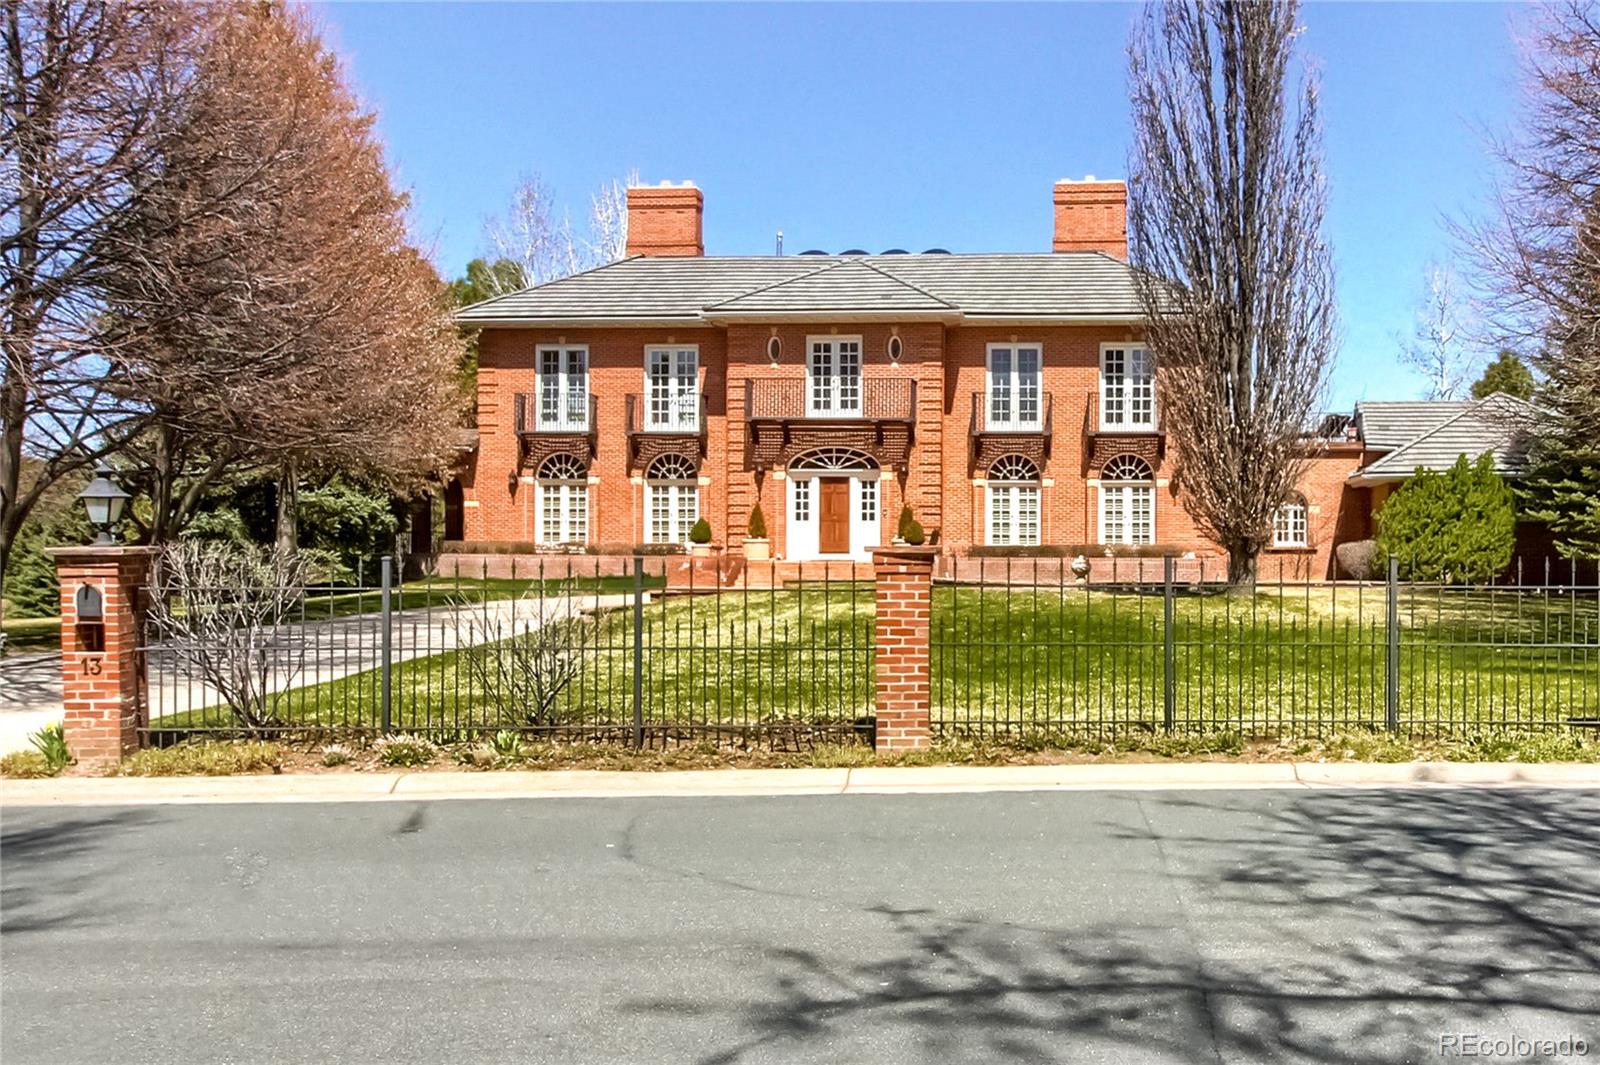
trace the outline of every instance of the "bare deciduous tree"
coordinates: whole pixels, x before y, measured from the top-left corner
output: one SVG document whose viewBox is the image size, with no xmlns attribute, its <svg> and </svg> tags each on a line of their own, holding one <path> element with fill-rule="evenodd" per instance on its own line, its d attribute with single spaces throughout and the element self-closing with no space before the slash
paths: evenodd
<svg viewBox="0 0 1600 1065">
<path fill-rule="evenodd" d="M 126 333 L 129 370 L 157 425 L 149 450 L 156 537 L 182 525 L 198 490 L 226 467 L 252 464 L 280 470 L 280 539 L 293 546 L 294 486 L 303 473 L 339 469 L 404 488 L 448 466 L 460 402 L 457 368 L 463 343 L 450 322 L 447 293 L 427 262 L 410 246 L 405 221 L 406 197 L 392 188 L 372 126 L 303 11 L 266 6 L 229 8 L 199 58 L 197 87 L 180 118 L 182 133 L 161 156 L 171 180 L 160 183 L 127 214 L 115 236 L 141 251 L 141 269 L 120 272 L 111 282 L 109 304 Z"/>
<path fill-rule="evenodd" d="M 1130 243 L 1151 351 L 1156 357 L 1161 415 L 1175 463 L 1178 495 L 1201 531 L 1228 552 L 1231 584 L 1253 582 L 1257 556 L 1269 539 L 1273 515 L 1299 481 L 1309 455 L 1306 431 L 1319 404 L 1331 361 L 1334 320 L 1333 271 L 1322 228 L 1325 201 L 1315 80 L 1308 75 L 1293 89 L 1291 71 L 1298 5 L 1203 0 L 1149 4 L 1140 19 L 1129 52 L 1135 140 L 1131 158 Z"/>
<path fill-rule="evenodd" d="M 1474 340 L 1477 329 L 1476 315 L 1452 269 L 1431 262 L 1425 269 L 1424 292 L 1417 308 L 1412 336 L 1398 338 L 1402 361 L 1422 376 L 1427 384 L 1427 398 L 1434 400 L 1455 400 L 1467 395 L 1482 362 Z"/>
<path fill-rule="evenodd" d="M 4 51 L 0 95 L 0 307 L 4 320 L 4 377 L 0 381 L 0 582 L 15 538 L 30 510 L 56 482 L 90 465 L 141 424 L 148 412 L 126 389 L 115 322 L 105 314 L 104 287 L 109 274 L 137 266 L 137 250 L 107 238 L 126 212 L 166 175 L 160 161 L 195 84 L 195 57 L 211 23 L 212 8 L 166 0 L 143 2 L 10 0 L 0 10 L 0 50 Z"/>
<path fill-rule="evenodd" d="M 1538 11 L 1524 50 L 1525 97 L 1519 134 L 1493 145 L 1506 173 L 1496 190 L 1494 214 L 1482 224 L 1459 230 L 1474 254 L 1500 339 L 1537 363 L 1543 354 L 1565 349 L 1594 353 L 1600 350 L 1600 9 L 1587 0 L 1553 0 Z"/>
<path fill-rule="evenodd" d="M 558 724 L 558 703 L 561 695 L 580 674 L 584 656 L 596 647 L 599 623 L 594 617 L 580 612 L 570 601 L 558 600 L 548 603 L 533 602 L 537 609 L 532 618 L 520 618 L 514 606 L 508 616 L 475 616 L 471 609 L 459 610 L 456 621 L 464 651 L 459 655 L 476 687 L 508 726 L 546 727 Z"/>
<path fill-rule="evenodd" d="M 514 262 L 520 273 L 517 287 L 542 284 L 622 258 L 626 248 L 627 223 L 626 188 L 637 183 L 637 173 L 631 171 L 626 181 L 609 181 L 591 196 L 588 237 L 580 238 L 574 231 L 567 214 L 558 207 L 553 191 L 536 172 L 522 176 L 505 213 L 485 220 L 484 237 L 492 260 Z M 489 278 L 500 289 L 506 281 L 503 276 Z"/>
<path fill-rule="evenodd" d="M 273 706 L 274 693 L 287 689 L 302 667 L 301 656 L 278 641 L 279 627 L 292 619 L 306 584 L 306 564 L 295 554 L 213 542 L 182 541 L 165 547 L 155 560 L 150 577 L 150 619 L 155 636 L 166 641 L 171 653 L 228 705 L 240 727 L 256 738 L 278 723 Z"/>
<path fill-rule="evenodd" d="M 638 171 L 629 171 L 625 180 L 612 180 L 604 184 L 591 198 L 588 250 L 591 258 L 596 265 L 620 260 L 626 254 L 627 236 L 627 189 L 639 183 Z"/>
</svg>

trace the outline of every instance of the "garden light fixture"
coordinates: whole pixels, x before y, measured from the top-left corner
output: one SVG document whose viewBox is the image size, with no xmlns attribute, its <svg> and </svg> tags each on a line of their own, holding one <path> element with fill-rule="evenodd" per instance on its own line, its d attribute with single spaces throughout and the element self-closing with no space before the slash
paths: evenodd
<svg viewBox="0 0 1600 1065">
<path fill-rule="evenodd" d="M 116 543 L 114 528 L 120 522 L 127 503 L 131 496 L 111 479 L 113 471 L 109 465 L 103 463 L 97 468 L 95 478 L 77 495 L 83 502 L 91 522 L 101 530 L 94 542 L 96 546 L 108 546 Z"/>
</svg>

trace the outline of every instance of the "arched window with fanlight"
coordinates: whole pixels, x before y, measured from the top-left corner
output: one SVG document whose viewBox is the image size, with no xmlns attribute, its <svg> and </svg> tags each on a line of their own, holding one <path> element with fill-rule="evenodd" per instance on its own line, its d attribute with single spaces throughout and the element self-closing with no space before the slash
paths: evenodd
<svg viewBox="0 0 1600 1065">
<path fill-rule="evenodd" d="M 564 453 L 551 456 L 538 469 L 536 511 L 538 516 L 537 541 L 549 545 L 587 543 L 588 534 L 588 481 L 586 465 L 576 456 Z"/>
<path fill-rule="evenodd" d="M 1155 485 L 1151 468 L 1144 460 L 1132 455 L 1119 455 L 1110 460 L 1102 467 L 1099 489 L 1099 522 L 1100 542 L 1106 544 L 1151 544 L 1155 538 Z"/>
<path fill-rule="evenodd" d="M 697 472 L 690 460 L 678 455 L 665 455 L 652 462 L 646 470 L 645 487 L 646 542 L 653 544 L 688 544 L 691 529 L 699 518 L 699 491 Z"/>
<path fill-rule="evenodd" d="M 1297 493 L 1291 493 L 1274 514 L 1272 544 L 1274 548 L 1302 548 L 1308 546 L 1308 509 L 1305 497 Z"/>
<path fill-rule="evenodd" d="M 1040 543 L 1040 471 L 1033 461 L 1019 455 L 1006 455 L 996 460 L 989 469 L 987 480 L 988 507 L 987 540 L 990 545 L 1001 546 L 1036 545 Z"/>
</svg>

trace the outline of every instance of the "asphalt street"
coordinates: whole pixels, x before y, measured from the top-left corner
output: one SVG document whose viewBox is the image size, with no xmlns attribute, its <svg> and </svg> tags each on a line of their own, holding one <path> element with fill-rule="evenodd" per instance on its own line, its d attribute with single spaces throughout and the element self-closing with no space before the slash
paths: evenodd
<svg viewBox="0 0 1600 1065">
<path fill-rule="evenodd" d="M 245 1062 L 743 1062 L 1440 1062 L 1441 1037 L 1578 1039 L 1600 1060 L 1600 791 L 1205 791 L 427 802 L 5 809 L 0 854 L 0 1059 L 7 1065 L 39 1063 Z"/>
</svg>

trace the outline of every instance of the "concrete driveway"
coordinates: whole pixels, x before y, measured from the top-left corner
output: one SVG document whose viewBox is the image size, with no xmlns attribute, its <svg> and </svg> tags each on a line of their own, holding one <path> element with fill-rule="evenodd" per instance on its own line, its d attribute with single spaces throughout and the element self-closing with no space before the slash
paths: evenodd
<svg viewBox="0 0 1600 1065">
<path fill-rule="evenodd" d="M 392 661 L 399 663 L 497 639 L 570 613 L 615 608 L 632 602 L 631 595 L 588 596 L 506 600 L 461 607 L 442 606 L 394 613 L 391 621 Z M 380 667 L 382 659 L 381 619 L 373 613 L 285 626 L 278 642 L 273 691 L 286 691 L 326 682 Z M 54 651 L 0 657 L 0 754 L 29 748 L 28 737 L 39 729 L 62 718 L 60 656 Z M 205 683 L 172 643 L 157 642 L 148 658 L 151 718 L 216 705 L 221 699 L 216 689 Z"/>
<path fill-rule="evenodd" d="M 1582 1040 L 1600 1054 L 1600 791 L 1240 791 L 493 801 L 8 809 L 0 846 L 1 1060 L 36 1064 L 149 1062 L 798 1063 L 1374 1063 L 1439 1061 L 1441 1038 Z M 1484 1054 L 1473 1061 L 1560 1060 Z"/>
</svg>

